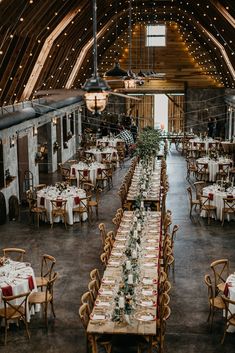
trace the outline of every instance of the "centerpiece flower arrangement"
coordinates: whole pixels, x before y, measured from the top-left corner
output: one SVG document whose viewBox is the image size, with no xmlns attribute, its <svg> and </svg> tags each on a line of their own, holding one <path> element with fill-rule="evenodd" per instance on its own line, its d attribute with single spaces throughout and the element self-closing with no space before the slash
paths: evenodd
<svg viewBox="0 0 235 353">
<path fill-rule="evenodd" d="M 155 157 L 159 151 L 160 148 L 161 136 L 160 130 L 153 129 L 152 127 L 145 127 L 140 134 L 137 142 L 136 145 L 135 155 L 140 156 L 138 157 L 142 160 L 147 160 L 154 156 Z"/>
<path fill-rule="evenodd" d="M 65 182 L 56 182 L 55 187 L 56 185 L 56 187 L 59 191 L 60 193 L 68 189 L 69 185 L 69 183 Z"/>
</svg>

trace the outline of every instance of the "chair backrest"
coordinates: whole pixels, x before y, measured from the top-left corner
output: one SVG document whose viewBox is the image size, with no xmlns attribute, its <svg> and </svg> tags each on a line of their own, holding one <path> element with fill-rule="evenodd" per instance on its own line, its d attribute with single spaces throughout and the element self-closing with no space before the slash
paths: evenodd
<svg viewBox="0 0 235 353">
<path fill-rule="evenodd" d="M 57 214 L 65 213 L 66 211 L 67 200 L 59 199 L 55 199 L 57 200 L 50 200 L 52 208 L 52 212 L 59 213 Z"/>
<path fill-rule="evenodd" d="M 4 257 L 8 257 L 13 260 L 18 261 L 19 261 L 23 262 L 24 258 L 24 256 L 26 252 L 24 249 L 18 248 L 5 248 L 4 247 L 3 252 Z"/>
<path fill-rule="evenodd" d="M 50 295 L 53 299 L 53 296 L 54 284 L 58 277 L 58 273 L 56 271 L 51 278 L 51 279 L 48 280 L 46 288 L 46 294 L 45 299 L 46 297 L 46 303 L 48 300 L 48 298 Z"/>
<path fill-rule="evenodd" d="M 41 265 L 41 277 L 48 278 L 50 280 L 52 276 L 52 272 L 55 264 L 56 263 L 56 259 L 52 256 L 47 254 L 45 254 L 42 256 Z"/>
<path fill-rule="evenodd" d="M 114 243 L 115 239 L 115 236 L 114 231 L 111 231 L 107 232 L 107 234 L 105 240 L 105 244 L 110 244 L 111 246 L 112 247 Z"/>
<path fill-rule="evenodd" d="M 174 225 L 172 230 L 171 237 L 171 246 L 173 249 L 175 238 L 176 238 L 176 234 L 179 229 L 179 225 Z"/>
<path fill-rule="evenodd" d="M 208 299 L 210 303 L 210 300 L 213 307 L 214 305 L 214 299 L 215 295 L 214 294 L 212 282 L 210 276 L 211 275 L 206 274 L 204 277 L 205 284 L 207 285 L 208 293 Z"/>
<path fill-rule="evenodd" d="M 99 270 L 96 268 L 94 269 L 90 272 L 90 279 L 92 280 L 96 280 L 97 286 L 99 288 L 101 284 L 101 276 L 100 278 Z"/>
<path fill-rule="evenodd" d="M 227 259 L 218 259 L 220 260 L 213 261 L 210 265 L 211 268 L 213 272 L 215 281 L 215 293 L 217 292 L 217 288 L 218 284 L 223 283 L 225 283 L 227 278 L 229 275 L 229 260 Z"/>
<path fill-rule="evenodd" d="M 90 316 L 88 304 L 85 303 L 81 305 L 79 309 L 79 316 L 81 320 L 83 326 L 86 331 L 89 321 L 89 314 Z"/>
<path fill-rule="evenodd" d="M 194 184 L 196 192 L 196 199 L 198 199 L 199 201 L 201 194 L 202 196 L 202 189 L 206 186 L 206 182 L 204 181 L 197 181 L 195 182 L 194 183 Z"/>
<path fill-rule="evenodd" d="M 108 262 L 108 257 L 106 252 L 105 252 L 100 255 L 100 259 L 103 265 L 106 266 Z"/>
<path fill-rule="evenodd" d="M 95 279 L 93 280 L 91 280 L 88 284 L 88 289 L 90 292 L 92 296 L 94 301 L 95 301 L 98 294 L 99 287 L 98 289 L 97 284 L 97 283 Z"/>
<path fill-rule="evenodd" d="M 202 174 L 206 173 L 208 170 L 208 163 L 203 163 L 197 162 L 197 173 Z"/>
<path fill-rule="evenodd" d="M 82 304 L 86 304 L 88 305 L 89 313 L 91 313 L 93 309 L 94 304 L 94 300 L 92 294 L 91 295 L 90 291 L 88 291 L 84 293 L 81 298 L 81 302 Z"/>
<path fill-rule="evenodd" d="M 223 202 L 224 204 L 223 208 L 227 213 L 231 213 L 235 212 L 235 197 L 225 197 L 227 198 L 223 198 Z"/>
<path fill-rule="evenodd" d="M 98 226 L 98 229 L 99 227 L 102 242 L 103 246 L 105 244 L 105 240 L 107 233 L 106 228 L 104 223 L 100 223 Z"/>
<path fill-rule="evenodd" d="M 230 164 L 231 163 L 225 163 L 227 164 L 223 163 L 219 163 L 218 165 L 219 171 L 220 174 L 227 175 L 229 174 Z"/>
<path fill-rule="evenodd" d="M 4 315 L 7 320 L 9 320 L 13 319 L 17 317 L 22 318 L 24 322 L 26 321 L 27 305 L 28 296 L 29 296 L 31 292 L 27 292 L 21 294 L 10 296 L 2 296 L 2 299 L 4 303 Z"/>
<path fill-rule="evenodd" d="M 78 170 L 79 183 L 82 183 L 90 181 L 90 170 L 88 169 L 81 169 L 83 170 Z"/>
</svg>

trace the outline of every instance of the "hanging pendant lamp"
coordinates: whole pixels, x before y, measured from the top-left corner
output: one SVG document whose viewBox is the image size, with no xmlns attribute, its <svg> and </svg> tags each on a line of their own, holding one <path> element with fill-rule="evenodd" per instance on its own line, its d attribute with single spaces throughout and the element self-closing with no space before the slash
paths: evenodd
<svg viewBox="0 0 235 353">
<path fill-rule="evenodd" d="M 98 73 L 97 64 L 97 7 L 96 0 L 93 0 L 93 49 L 94 71 L 92 77 L 86 80 L 86 81 L 82 88 L 86 91 L 84 97 L 86 104 L 88 110 L 94 113 L 98 113 L 103 111 L 107 104 L 108 96 L 110 88 L 107 83 L 103 79 L 99 77 Z"/>
</svg>

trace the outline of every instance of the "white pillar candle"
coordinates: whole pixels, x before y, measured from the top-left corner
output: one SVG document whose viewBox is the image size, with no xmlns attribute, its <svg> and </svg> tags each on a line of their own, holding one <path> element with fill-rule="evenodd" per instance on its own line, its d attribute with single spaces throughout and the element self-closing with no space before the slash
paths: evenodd
<svg viewBox="0 0 235 353">
<path fill-rule="evenodd" d="M 141 224 L 139 222 L 137 225 L 137 231 L 141 231 Z"/>
<path fill-rule="evenodd" d="M 137 217 L 135 215 L 134 217 L 134 223 L 138 222 L 137 221 Z"/>
<path fill-rule="evenodd" d="M 133 284 L 133 274 L 129 274 L 128 277 L 128 284 Z"/>
<path fill-rule="evenodd" d="M 141 207 L 144 208 L 144 201 L 141 201 Z"/>
<path fill-rule="evenodd" d="M 137 252 L 134 248 L 132 251 L 132 258 L 135 259 L 137 258 Z"/>
<path fill-rule="evenodd" d="M 129 270 L 131 269 L 131 263 L 128 259 L 128 261 L 126 261 L 126 269 Z"/>
<path fill-rule="evenodd" d="M 120 297 L 119 298 L 119 308 L 123 309 L 125 305 L 125 301 L 123 296 L 122 296 Z"/>
<path fill-rule="evenodd" d="M 136 229 L 135 229 L 133 233 L 134 240 L 135 239 L 137 239 L 138 235 L 138 233 Z"/>
</svg>

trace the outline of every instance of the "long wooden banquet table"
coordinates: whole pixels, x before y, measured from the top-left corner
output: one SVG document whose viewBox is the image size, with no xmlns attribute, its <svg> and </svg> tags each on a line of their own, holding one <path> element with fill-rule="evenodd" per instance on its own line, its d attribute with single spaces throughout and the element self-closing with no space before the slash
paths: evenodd
<svg viewBox="0 0 235 353">
<path fill-rule="evenodd" d="M 143 197 L 143 201 L 141 201 L 145 204 L 153 204 L 158 212 L 160 209 L 160 197 L 161 197 L 160 193 L 161 187 L 160 189 L 161 183 L 161 160 L 155 160 L 153 168 L 149 167 L 149 169 L 145 167 L 140 163 L 136 166 L 128 192 L 127 197 L 127 202 L 133 203 L 136 202 L 136 198 L 140 193 L 141 190 Z"/>
<path fill-rule="evenodd" d="M 161 220 L 161 213 L 156 211 L 138 211 L 125 211 L 115 238 L 115 240 L 107 266 L 104 272 L 101 284 L 89 322 L 87 329 L 87 333 L 92 335 L 93 341 L 93 353 L 98 353 L 95 336 L 101 334 L 120 335 L 138 335 L 147 337 L 148 351 L 152 353 L 152 339 L 156 332 L 156 322 L 158 315 L 158 283 L 160 264 Z"/>
</svg>

